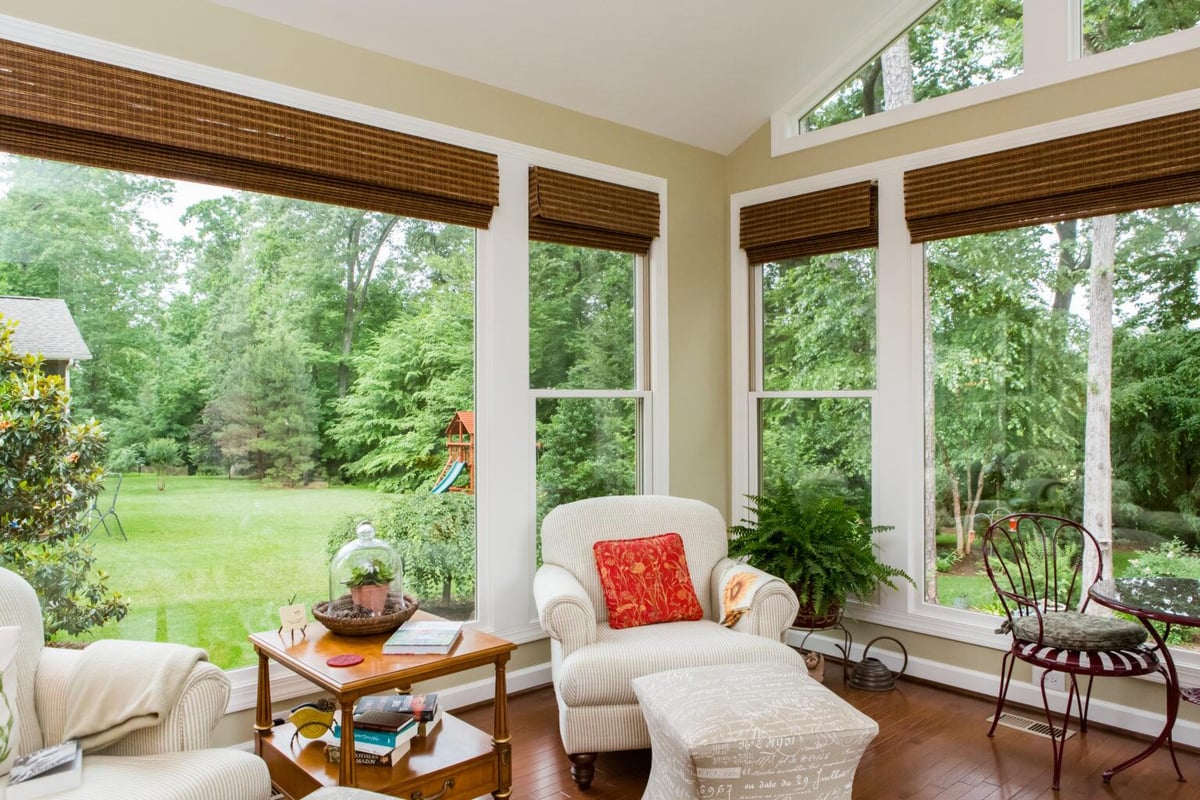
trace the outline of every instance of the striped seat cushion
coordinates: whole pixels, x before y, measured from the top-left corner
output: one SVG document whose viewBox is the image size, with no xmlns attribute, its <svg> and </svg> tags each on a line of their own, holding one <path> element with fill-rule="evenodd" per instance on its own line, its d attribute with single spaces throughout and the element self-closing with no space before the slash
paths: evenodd
<svg viewBox="0 0 1200 800">
<path fill-rule="evenodd" d="M 1022 659 L 1044 666 L 1068 671 L 1101 672 L 1111 675 L 1138 675 L 1156 671 L 1159 662 L 1154 652 L 1140 647 L 1116 650 L 1090 651 L 1055 648 L 1031 642 L 1014 642 L 1014 653 Z"/>
</svg>

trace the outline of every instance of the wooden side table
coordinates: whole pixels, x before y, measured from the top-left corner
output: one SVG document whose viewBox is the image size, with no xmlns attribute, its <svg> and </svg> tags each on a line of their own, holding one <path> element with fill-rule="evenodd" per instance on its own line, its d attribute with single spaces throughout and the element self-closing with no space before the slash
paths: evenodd
<svg viewBox="0 0 1200 800">
<path fill-rule="evenodd" d="M 382 655 L 381 648 L 388 635 L 349 637 L 334 635 L 318 623 L 310 623 L 304 636 L 265 631 L 248 637 L 259 655 L 256 718 L 256 752 L 267 764 L 274 784 L 294 800 L 327 785 L 354 786 L 411 800 L 466 800 L 491 792 L 495 798 L 508 798 L 511 792 L 511 745 L 508 731 L 505 666 L 516 645 L 489 634 L 467 629 L 449 655 L 402 656 Z M 275 661 L 333 696 L 340 709 L 342 753 L 353 753 L 353 706 L 359 697 L 392 689 L 409 690 L 413 683 L 491 664 L 495 671 L 495 727 L 491 736 L 448 714 L 427 738 L 413 740 L 410 751 L 391 767 L 363 766 L 344 756 L 337 765 L 326 761 L 323 742 L 298 737 L 294 743 L 291 724 L 273 725 L 268 664 Z M 364 661 L 348 668 L 329 667 L 326 660 L 340 654 L 359 654 Z M 438 619 L 424 612 L 418 612 L 415 619 Z"/>
</svg>

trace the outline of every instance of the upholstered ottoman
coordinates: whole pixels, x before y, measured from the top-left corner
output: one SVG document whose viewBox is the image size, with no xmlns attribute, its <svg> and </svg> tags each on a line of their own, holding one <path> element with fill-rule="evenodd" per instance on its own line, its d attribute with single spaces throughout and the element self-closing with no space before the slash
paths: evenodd
<svg viewBox="0 0 1200 800">
<path fill-rule="evenodd" d="M 652 743 L 652 769 L 643 800 L 848 800 L 859 759 L 878 731 L 878 724 L 808 676 L 803 667 L 754 662 L 728 666 L 700 667 L 667 671 L 633 679 L 633 686 L 646 720 Z"/>
</svg>

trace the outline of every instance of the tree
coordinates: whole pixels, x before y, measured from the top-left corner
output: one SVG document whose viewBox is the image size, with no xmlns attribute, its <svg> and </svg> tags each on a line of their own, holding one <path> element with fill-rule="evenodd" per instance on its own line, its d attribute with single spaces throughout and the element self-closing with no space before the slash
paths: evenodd
<svg viewBox="0 0 1200 800">
<path fill-rule="evenodd" d="M 1084 548 L 1084 572 L 1089 575 L 1096 574 L 1096 566 L 1102 566 L 1104 579 L 1112 578 L 1112 499 L 1111 414 L 1113 315 L 1113 273 L 1115 256 L 1116 218 L 1110 214 L 1092 219 L 1092 249 L 1089 294 L 1089 321 L 1084 479 L 1083 525 L 1098 539 L 1100 565 L 1094 563 L 1098 555 L 1089 548 Z"/>
<path fill-rule="evenodd" d="M 122 403 L 136 403 L 137 393 L 153 370 L 157 343 L 154 328 L 164 293 L 175 276 L 170 252 L 140 209 L 166 200 L 172 188 L 169 181 L 51 161 L 11 156 L 0 158 L 0 183 L 8 187 L 0 202 L 0 293 L 64 298 L 94 358 L 81 364 L 73 377 L 73 397 L 76 412 L 111 420 L 113 429 L 120 428 L 118 409 Z"/>
<path fill-rule="evenodd" d="M 87 542 L 87 510 L 101 488 L 104 436 L 97 422 L 73 423 L 69 416 L 70 397 L 61 378 L 43 373 L 40 357 L 15 354 L 11 341 L 14 324 L 0 317 L 0 563 L 27 579 L 39 595 L 47 638 L 59 633 L 78 634 L 125 616 L 128 603 L 106 585 L 107 575 L 94 569 L 95 557 Z"/>
<path fill-rule="evenodd" d="M 347 396 L 335 404 L 335 416 L 327 431 L 346 462 L 342 470 L 350 477 L 370 481 L 387 490 L 414 491 L 431 486 L 445 460 L 443 429 L 456 411 L 474 408 L 474 266 L 472 237 L 468 229 L 424 223 L 406 226 L 406 246 L 401 259 L 405 277 L 404 305 L 354 360 L 357 376 Z"/>
<path fill-rule="evenodd" d="M 173 440 L 168 438 L 156 438 L 147 442 L 144 449 L 146 460 L 155 470 L 158 491 L 165 491 L 167 471 L 170 467 L 178 465 L 180 461 L 179 445 Z"/>
</svg>

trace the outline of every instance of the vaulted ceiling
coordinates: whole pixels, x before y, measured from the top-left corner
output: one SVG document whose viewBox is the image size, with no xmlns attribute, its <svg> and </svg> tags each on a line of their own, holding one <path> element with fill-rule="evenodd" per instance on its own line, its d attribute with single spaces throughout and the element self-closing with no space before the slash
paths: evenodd
<svg viewBox="0 0 1200 800">
<path fill-rule="evenodd" d="M 592 0 L 234 0 L 211 0 L 216 3 L 340 41 L 464 77 L 726 155 L 814 79 L 828 80 L 830 91 L 878 48 L 881 23 L 897 34 L 920 13 L 921 0 Z M 849 64 L 841 74 L 830 75 L 830 65 Z"/>
</svg>

